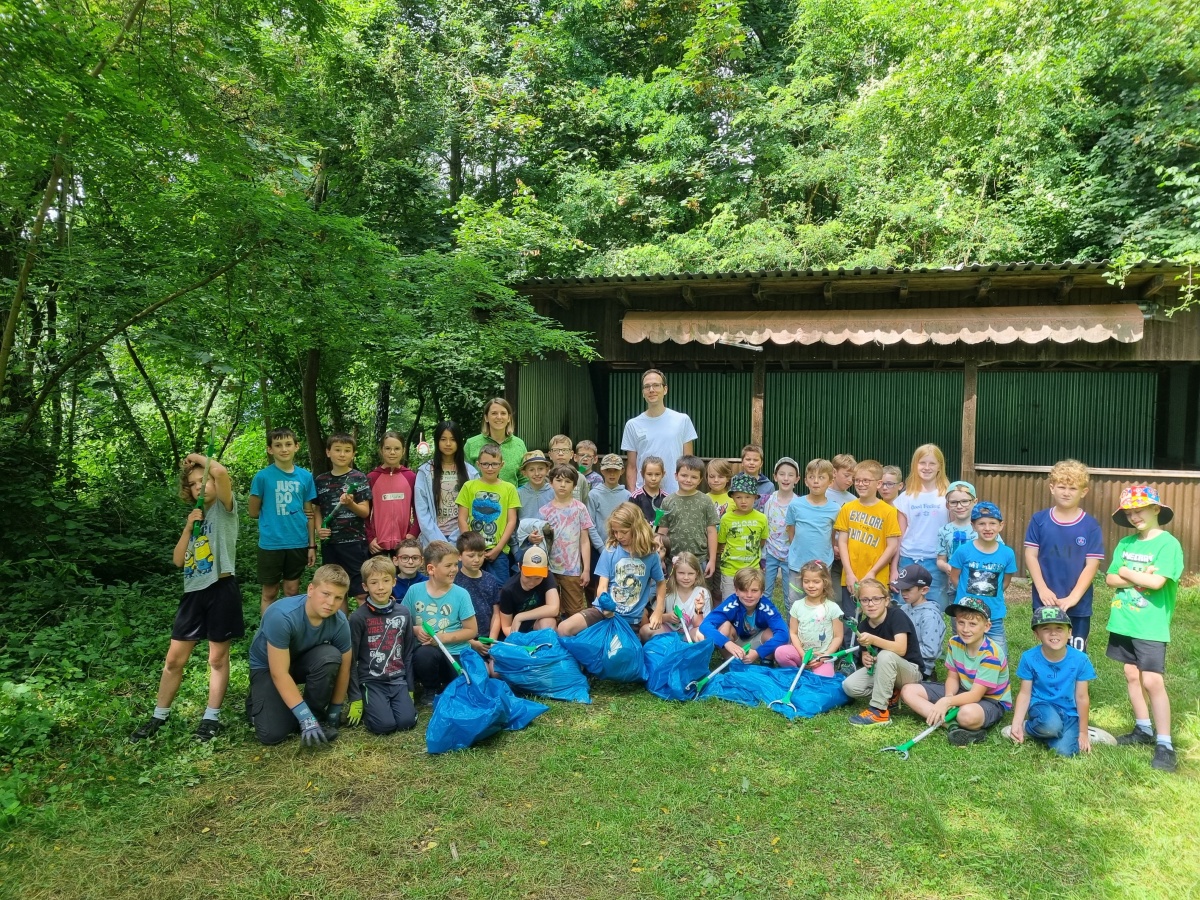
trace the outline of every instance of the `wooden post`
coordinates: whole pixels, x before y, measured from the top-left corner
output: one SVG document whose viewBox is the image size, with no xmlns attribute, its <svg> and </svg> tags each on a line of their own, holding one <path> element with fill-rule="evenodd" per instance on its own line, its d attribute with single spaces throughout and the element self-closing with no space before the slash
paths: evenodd
<svg viewBox="0 0 1200 900">
<path fill-rule="evenodd" d="M 764 434 L 764 405 L 765 383 L 765 361 L 759 353 L 753 367 L 753 391 L 751 413 L 750 436 L 750 442 L 762 446 Z"/>
<path fill-rule="evenodd" d="M 961 479 L 974 483 L 975 477 L 977 397 L 977 362 L 968 360 L 964 362 L 962 435 L 961 464 Z"/>
<path fill-rule="evenodd" d="M 504 369 L 505 373 L 504 398 L 512 405 L 514 412 L 514 417 L 518 408 L 519 394 L 519 377 L 520 367 L 512 363 L 506 363 Z"/>
</svg>

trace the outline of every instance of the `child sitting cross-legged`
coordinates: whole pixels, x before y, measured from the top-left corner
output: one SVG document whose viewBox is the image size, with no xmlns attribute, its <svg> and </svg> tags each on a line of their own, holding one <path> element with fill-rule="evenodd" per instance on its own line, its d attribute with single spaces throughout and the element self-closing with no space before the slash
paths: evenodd
<svg viewBox="0 0 1200 900">
<path fill-rule="evenodd" d="M 417 716 L 412 697 L 414 684 L 411 662 L 416 645 L 411 612 L 391 595 L 395 579 L 395 565 L 385 556 L 374 556 L 360 564 L 361 580 L 367 591 L 366 602 L 358 606 L 349 619 L 353 658 L 350 672 L 348 721 L 352 726 L 364 721 L 371 734 L 385 735 L 415 727 Z"/>
<path fill-rule="evenodd" d="M 765 574 L 759 567 L 743 567 L 734 576 L 734 594 L 705 617 L 700 629 L 702 635 L 726 653 L 748 664 L 758 663 L 773 658 L 776 651 L 785 645 L 788 639 L 787 625 L 779 611 L 770 600 L 764 597 Z M 748 651 L 743 648 L 747 644 L 751 645 Z"/>
<path fill-rule="evenodd" d="M 840 605 L 834 601 L 834 591 L 829 567 L 821 560 L 811 560 L 799 568 L 797 579 L 802 590 L 802 596 L 794 601 L 790 609 L 789 644 L 776 652 L 776 662 L 783 666 L 800 666 L 806 651 L 814 651 L 809 666 L 816 674 L 828 677 L 835 675 L 833 663 L 827 658 L 841 646 L 843 633 L 842 612 Z"/>
<path fill-rule="evenodd" d="M 1032 628 L 1040 644 L 1022 653 L 1018 667 L 1018 676 L 1023 680 L 1013 710 L 1013 724 L 1002 729 L 1002 734 L 1021 744 L 1026 737 L 1033 738 L 1063 756 L 1073 756 L 1080 752 L 1090 753 L 1093 738 L 1115 744 L 1115 738 L 1088 725 L 1090 706 L 1088 682 L 1096 678 L 1095 670 L 1086 654 L 1071 645 L 1072 622 L 1068 612 L 1061 607 L 1043 606 L 1034 612 Z"/>
<path fill-rule="evenodd" d="M 859 668 L 843 681 L 843 690 L 850 697 L 871 698 L 867 708 L 849 719 L 850 724 L 858 726 L 892 725 L 891 711 L 898 703 L 902 686 L 913 684 L 921 680 L 924 664 L 917 635 L 911 619 L 898 607 L 891 605 L 888 589 L 877 579 L 869 578 L 858 582 L 858 603 L 863 611 L 856 621 L 860 650 L 857 661 Z"/>
<path fill-rule="evenodd" d="M 930 725 L 943 723 L 950 708 L 958 708 L 957 717 L 948 733 L 948 741 L 956 747 L 987 740 L 987 728 L 996 724 L 1012 706 L 1008 665 L 1003 651 L 995 646 L 988 635 L 991 624 L 991 611 L 984 600 L 968 595 L 946 609 L 954 620 L 956 634 L 949 640 L 945 660 L 948 675 L 945 684 L 929 682 L 905 685 L 901 698 Z"/>
<path fill-rule="evenodd" d="M 648 624 L 643 627 L 641 635 L 644 641 L 655 635 L 686 630 L 693 640 L 701 640 L 699 626 L 712 608 L 711 594 L 705 585 L 701 563 L 695 554 L 685 550 L 675 555 L 670 575 L 667 581 L 667 591 L 663 607 L 656 606 Z M 680 620 L 675 611 L 676 607 L 684 614 L 684 621 Z"/>
</svg>

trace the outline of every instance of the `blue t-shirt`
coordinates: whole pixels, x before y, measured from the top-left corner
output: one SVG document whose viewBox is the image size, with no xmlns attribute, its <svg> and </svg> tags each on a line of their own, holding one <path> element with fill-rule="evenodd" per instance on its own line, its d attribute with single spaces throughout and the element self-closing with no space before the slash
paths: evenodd
<svg viewBox="0 0 1200 900">
<path fill-rule="evenodd" d="M 455 579 L 455 584 L 468 592 L 475 612 L 479 636 L 487 636 L 490 632 L 494 605 L 499 602 L 500 584 L 491 573 L 483 571 L 478 579 L 469 577 L 460 570 Z"/>
<path fill-rule="evenodd" d="M 807 495 L 794 498 L 789 505 L 785 517 L 785 524 L 795 527 L 794 538 L 789 548 L 788 565 L 790 570 L 797 571 L 806 563 L 813 560 L 819 560 L 830 566 L 833 561 L 833 545 L 832 541 L 834 525 L 841 504 L 828 499 L 824 505 L 815 506 Z"/>
<path fill-rule="evenodd" d="M 1027 528 L 1024 546 L 1038 548 L 1038 561 L 1046 584 L 1057 597 L 1064 597 L 1072 591 L 1089 559 L 1105 560 L 1105 551 L 1101 526 L 1093 516 L 1081 510 L 1073 521 L 1060 523 L 1054 516 L 1054 507 L 1034 513 Z M 1067 611 L 1070 616 L 1091 617 L 1093 609 L 1093 589 L 1090 584 L 1078 604 Z M 1033 608 L 1035 612 L 1043 606 L 1035 586 L 1033 593 Z"/>
<path fill-rule="evenodd" d="M 1016 672 L 1020 679 L 1032 681 L 1031 704 L 1048 703 L 1060 712 L 1078 718 L 1075 693 L 1077 682 L 1095 680 L 1097 676 L 1088 655 L 1069 645 L 1065 656 L 1060 662 L 1052 662 L 1046 658 L 1040 645 L 1023 652 Z"/>
<path fill-rule="evenodd" d="M 950 560 L 950 567 L 961 570 L 955 597 L 956 602 L 967 595 L 984 599 L 991 609 L 991 619 L 994 623 L 1006 617 L 1004 594 L 1004 576 L 1017 571 L 1015 554 L 1008 545 L 999 544 L 993 553 L 984 553 L 977 549 L 975 542 L 971 541 L 963 545 L 956 550 Z"/>
<path fill-rule="evenodd" d="M 469 594 L 465 589 L 453 584 L 444 595 L 434 599 L 429 593 L 430 582 L 423 582 L 410 587 L 403 602 L 414 616 L 414 632 L 422 629 L 427 620 L 437 632 L 460 630 L 466 619 L 475 617 L 476 613 Z M 469 646 L 468 642 L 446 643 L 447 651 L 456 656 Z"/>
<path fill-rule="evenodd" d="M 621 547 L 617 546 L 603 550 L 595 569 L 596 576 L 609 578 L 608 591 L 616 605 L 616 613 L 624 618 L 635 628 L 639 625 L 644 610 L 655 592 L 657 583 L 665 580 L 658 554 L 653 552 L 644 557 L 634 557 Z"/>
<path fill-rule="evenodd" d="M 392 595 L 397 601 L 403 601 L 405 598 L 409 589 L 414 585 L 428 581 L 428 576 L 423 572 L 419 572 L 410 577 L 407 577 L 397 574 L 396 582 L 393 588 Z"/>
<path fill-rule="evenodd" d="M 267 550 L 306 548 L 309 544 L 308 519 L 305 513 L 305 504 L 316 499 L 315 481 L 309 471 L 297 465 L 289 474 L 273 464 L 255 474 L 251 482 L 250 495 L 262 498 L 259 520 L 259 548 Z"/>
<path fill-rule="evenodd" d="M 267 651 L 268 643 L 276 648 L 289 650 L 293 662 L 301 655 L 314 647 L 327 643 L 334 645 L 342 654 L 351 650 L 351 638 L 348 619 L 340 609 L 316 627 L 312 626 L 305 611 L 307 594 L 278 599 L 268 607 L 250 647 L 249 662 L 251 670 L 269 670 Z"/>
</svg>

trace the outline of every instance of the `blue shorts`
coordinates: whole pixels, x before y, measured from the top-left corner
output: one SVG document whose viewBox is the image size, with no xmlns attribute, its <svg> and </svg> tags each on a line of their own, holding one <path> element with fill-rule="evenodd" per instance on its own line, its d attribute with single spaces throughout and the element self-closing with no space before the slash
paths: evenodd
<svg viewBox="0 0 1200 900">
<path fill-rule="evenodd" d="M 1080 730 L 1078 717 L 1060 710 L 1047 702 L 1030 704 L 1025 725 L 1025 732 L 1027 736 L 1045 744 L 1048 748 L 1063 756 L 1075 756 L 1079 751 L 1079 736 Z"/>
</svg>

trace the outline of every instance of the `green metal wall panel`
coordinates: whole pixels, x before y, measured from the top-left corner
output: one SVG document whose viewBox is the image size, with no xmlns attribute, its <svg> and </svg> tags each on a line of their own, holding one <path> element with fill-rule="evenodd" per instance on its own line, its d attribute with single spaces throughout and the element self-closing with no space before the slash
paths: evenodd
<svg viewBox="0 0 1200 900">
<path fill-rule="evenodd" d="M 707 457 L 722 456 L 737 457 L 749 437 L 753 386 L 751 372 L 674 372 L 667 375 L 668 393 L 667 406 L 690 415 L 699 436 L 695 448 L 698 454 Z M 619 452 L 624 422 L 646 410 L 641 391 L 642 371 L 610 372 L 609 381 L 609 415 L 608 430 L 610 445 L 614 452 Z"/>
<path fill-rule="evenodd" d="M 859 460 L 873 458 L 885 465 L 897 465 L 907 474 L 913 450 L 921 444 L 933 442 L 943 450 L 951 477 L 957 476 L 961 452 L 961 422 L 963 383 L 961 370 L 929 371 L 877 370 L 869 371 L 810 371 L 770 372 L 766 373 L 764 412 L 764 447 L 769 466 L 782 455 L 793 456 L 803 467 L 809 460 L 849 452 Z"/>
<path fill-rule="evenodd" d="M 522 438 L 530 449 L 546 450 L 550 437 L 560 433 L 568 435 L 576 442 L 583 439 L 597 440 L 597 413 L 591 381 L 586 365 L 562 360 L 535 360 L 520 368 L 517 393 L 516 434 Z"/>
<path fill-rule="evenodd" d="M 978 374 L 977 436 L 977 462 L 1018 465 L 1050 465 L 1063 458 L 1075 458 L 1097 468 L 1154 468 L 1155 416 L 1157 397 L 1157 373 L 1136 371 L 993 371 L 984 369 Z"/>
</svg>

